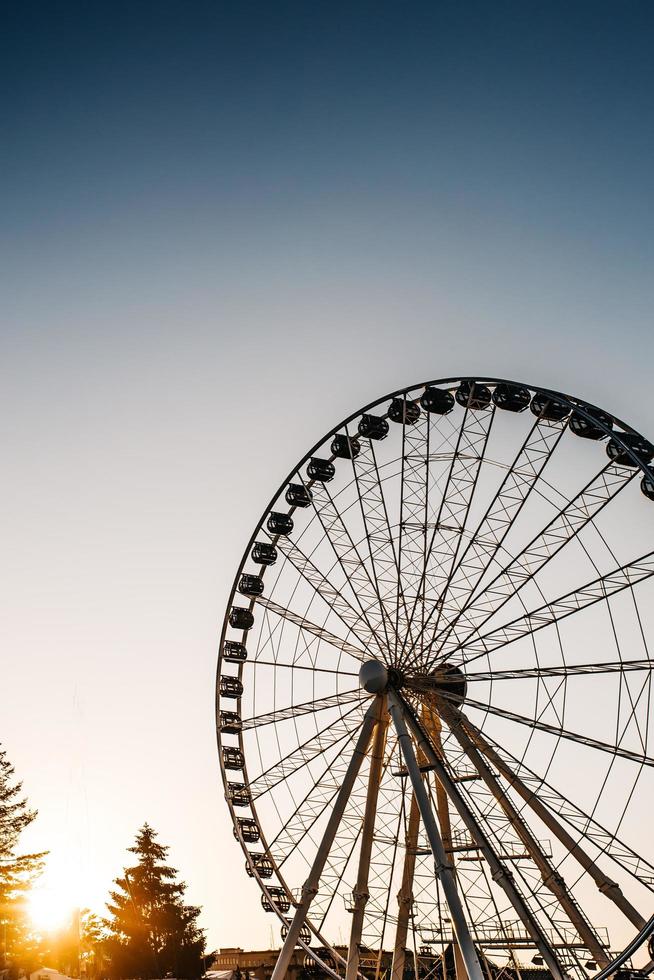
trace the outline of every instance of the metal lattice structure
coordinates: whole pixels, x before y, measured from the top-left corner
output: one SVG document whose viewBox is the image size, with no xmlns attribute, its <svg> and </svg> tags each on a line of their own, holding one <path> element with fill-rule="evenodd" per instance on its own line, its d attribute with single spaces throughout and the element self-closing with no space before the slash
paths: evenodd
<svg viewBox="0 0 654 980">
<path fill-rule="evenodd" d="M 299 944 L 320 970 L 333 976 L 445 977 L 446 955 L 453 956 L 458 980 L 481 980 L 492 961 L 520 973 L 519 959 L 545 964 L 553 977 L 610 976 L 638 949 L 644 974 L 654 966 L 642 947 L 650 932 L 654 868 L 649 825 L 654 759 L 650 735 L 652 666 L 649 641 L 654 625 L 654 447 L 633 429 L 593 405 L 560 393 L 496 379 L 466 378 L 429 382 L 391 394 L 358 412 L 330 432 L 292 469 L 255 529 L 237 573 L 222 633 L 217 685 L 217 724 L 222 773 L 236 835 L 266 911 L 279 918 L 285 940 L 273 980 L 284 977 L 291 952 Z M 337 950 L 337 936 L 347 937 L 347 956 Z"/>
</svg>

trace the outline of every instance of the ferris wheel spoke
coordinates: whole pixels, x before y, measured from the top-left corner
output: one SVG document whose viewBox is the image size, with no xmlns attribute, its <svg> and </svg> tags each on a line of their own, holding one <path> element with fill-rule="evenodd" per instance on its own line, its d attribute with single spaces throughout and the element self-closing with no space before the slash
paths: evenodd
<svg viewBox="0 0 654 980">
<path fill-rule="evenodd" d="M 303 630 L 313 635 L 327 643 L 331 646 L 344 652 L 361 661 L 369 659 L 370 655 L 360 648 L 337 636 L 324 628 L 313 623 L 303 616 L 299 615 L 267 598 L 261 596 L 256 599 L 256 603 Z"/>
<path fill-rule="evenodd" d="M 577 839 L 573 838 L 561 821 L 565 822 L 578 834 L 591 840 L 599 853 L 604 853 L 646 887 L 654 892 L 654 866 L 646 860 L 568 798 L 509 752 L 505 747 L 501 747 L 476 727 L 467 716 L 459 712 L 460 722 L 475 745 L 485 757 L 498 771 L 510 786 L 526 803 L 566 849 L 592 878 L 600 891 L 617 906 L 629 921 L 638 928 L 642 928 L 646 920 L 625 897 L 619 885 L 602 872 L 594 859 L 588 855 Z"/>
<path fill-rule="evenodd" d="M 255 801 L 284 781 L 288 780 L 312 761 L 323 755 L 347 738 L 352 736 L 361 724 L 361 718 L 357 715 L 356 724 L 352 724 L 352 716 L 361 709 L 356 705 L 336 721 L 330 720 L 321 730 L 291 752 L 277 763 L 250 780 L 249 785 L 251 797 Z"/>
<path fill-rule="evenodd" d="M 451 655 L 463 650 L 460 662 L 468 665 L 478 658 L 510 644 L 543 628 L 557 623 L 568 617 L 654 576 L 654 552 L 648 552 L 637 559 L 591 581 L 533 610 L 486 634 L 475 635 L 451 648 Z"/>
<path fill-rule="evenodd" d="M 572 665 L 560 665 L 548 667 L 524 668 L 490 671 L 466 672 L 465 678 L 467 683 L 475 682 L 493 682 L 503 680 L 514 680 L 555 677 L 566 677 L 596 674 L 624 673 L 634 671 L 644 671 L 651 672 L 654 668 L 654 663 L 648 659 L 610 662 L 604 663 Z M 447 684 L 449 679 L 445 676 L 439 683 Z M 450 683 L 454 683 L 453 677 Z"/>
<path fill-rule="evenodd" d="M 400 488 L 400 514 L 398 534 L 398 567 L 396 609 L 396 632 L 399 631 L 399 611 L 401 602 L 405 611 L 406 627 L 410 643 L 413 647 L 413 633 L 405 597 L 412 593 L 419 594 L 427 547 L 430 470 L 429 460 L 430 452 L 431 423 L 429 414 L 422 413 L 413 425 L 408 425 L 405 418 L 402 428 L 402 457 Z M 424 608 L 421 612 L 421 623 L 424 618 Z"/>
<path fill-rule="evenodd" d="M 347 677 L 356 678 L 360 675 L 356 672 L 344 671 L 338 668 L 327 668 L 314 666 L 313 664 L 305 664 L 297 662 L 288 662 L 273 660 L 263 660 L 258 658 L 255 660 L 248 660 L 244 663 L 252 667 L 264 666 L 283 669 L 306 671 L 313 673 L 323 673 L 331 675 L 335 677 Z"/>
<path fill-rule="evenodd" d="M 552 865 L 544 851 L 517 810 L 513 805 L 479 751 L 459 721 L 456 711 L 441 700 L 440 709 L 447 724 L 475 769 L 504 813 L 517 837 L 521 841 L 534 864 L 540 873 L 544 884 L 555 897 L 562 909 L 596 961 L 603 967 L 609 964 L 607 952 L 600 938 L 576 901 L 560 872 Z"/>
<path fill-rule="evenodd" d="M 387 642 L 395 650 L 398 644 L 399 626 L 396 613 L 397 585 L 399 577 L 399 563 L 390 523 L 387 506 L 373 441 L 364 438 L 359 454 L 351 460 L 361 516 L 365 533 L 372 574 L 380 601 L 380 609 L 385 625 Z M 406 619 L 408 619 L 405 600 L 402 595 Z M 392 631 L 389 636 L 387 628 L 390 623 Z M 346 426 L 346 434 L 351 438 Z"/>
<path fill-rule="evenodd" d="M 353 539 L 337 506 L 334 498 L 330 493 L 326 483 L 316 483 L 313 489 L 313 504 L 325 535 L 358 604 L 383 656 L 389 647 L 389 628 L 392 632 L 394 626 L 389 621 L 389 615 L 383 604 L 376 581 Z M 386 638 L 386 648 L 378 635 L 380 630 Z"/>
<path fill-rule="evenodd" d="M 654 759 L 642 753 L 633 752 L 618 745 L 614 745 L 576 733 L 572 732 L 560 727 L 550 725 L 542 721 L 527 717 L 498 707 L 494 705 L 486 704 L 466 698 L 466 704 L 479 710 L 484 713 L 488 713 L 552 735 L 556 737 L 562 737 L 594 749 L 638 763 L 639 765 L 654 766 Z"/>
<path fill-rule="evenodd" d="M 570 502 L 566 504 L 541 532 L 463 607 L 448 629 L 448 636 L 453 633 L 458 645 L 464 645 L 519 591 L 587 526 L 634 478 L 635 470 L 609 462 Z M 459 620 L 463 620 L 463 625 L 459 626 Z"/>
<path fill-rule="evenodd" d="M 409 619 L 409 634 L 412 628 L 416 613 L 423 603 L 434 603 L 438 601 L 442 588 L 448 577 L 461 545 L 462 537 L 484 456 L 495 413 L 495 406 L 483 409 L 466 408 L 449 469 L 444 491 L 438 507 L 433 529 L 425 555 L 425 560 L 416 595 L 413 602 Z M 420 650 L 416 649 L 413 655 L 408 658 L 410 662 L 419 659 Z M 403 655 L 406 659 L 407 633 L 403 646 Z"/>
<path fill-rule="evenodd" d="M 278 709 L 243 720 L 240 727 L 243 731 L 256 728 L 313 713 L 335 707 L 340 707 L 351 702 L 364 700 L 360 687 L 351 690 L 306 702 Z"/>
<path fill-rule="evenodd" d="M 553 977 L 564 980 L 565 972 L 540 925 L 515 884 L 512 877 L 497 856 L 489 839 L 452 779 L 412 709 L 397 692 L 389 688 L 389 705 L 395 726 L 399 724 L 398 733 L 402 738 L 402 727 L 408 725 L 420 751 L 432 766 L 436 777 L 452 802 L 462 821 L 489 865 L 494 879 L 504 891 L 544 959 Z M 431 841 L 435 821 L 430 834 L 429 823 L 435 819 L 427 805 L 427 812 L 421 804 L 421 793 L 425 794 L 417 761 L 406 751 L 404 755 L 423 820 Z M 470 977 L 471 973 L 465 934 L 460 937 L 457 916 L 462 914 L 461 910 L 457 911 L 455 898 L 454 907 L 446 889 L 446 895 L 461 950 Z M 441 873 L 441 880 L 445 891 L 448 880 L 447 874 Z"/>
<path fill-rule="evenodd" d="M 447 628 L 447 635 L 454 634 L 457 647 L 467 645 L 478 631 L 556 555 L 578 535 L 634 478 L 635 470 L 611 462 L 601 470 L 575 497 L 564 506 L 542 531 L 489 582 L 471 597 Z M 443 636 L 442 632 L 435 642 L 441 643 Z"/>
<path fill-rule="evenodd" d="M 343 588 L 334 585 L 330 580 L 301 549 L 298 544 L 287 537 L 280 537 L 276 545 L 284 557 L 352 633 L 362 647 L 375 646 L 378 642 L 376 634 L 361 610 L 357 610 L 345 597 Z M 337 559 L 335 564 L 339 564 Z"/>
<path fill-rule="evenodd" d="M 530 495 L 557 446 L 567 425 L 567 421 L 551 421 L 537 418 L 513 461 L 508 467 L 501 483 L 478 526 L 469 539 L 444 588 L 440 602 L 438 614 L 432 630 L 432 638 L 427 649 L 432 647 L 440 622 L 450 623 L 471 595 L 500 549 L 512 526 Z"/>
</svg>

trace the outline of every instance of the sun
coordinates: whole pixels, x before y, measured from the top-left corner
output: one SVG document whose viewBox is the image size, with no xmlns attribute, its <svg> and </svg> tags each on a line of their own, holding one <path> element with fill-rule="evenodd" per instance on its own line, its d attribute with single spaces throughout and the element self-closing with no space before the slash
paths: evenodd
<svg viewBox="0 0 654 980">
<path fill-rule="evenodd" d="M 75 912 L 76 904 L 68 886 L 62 884 L 61 888 L 54 885 L 44 885 L 35 887 L 29 898 L 29 910 L 30 918 L 35 929 L 44 933 L 56 932 L 71 924 Z"/>
</svg>

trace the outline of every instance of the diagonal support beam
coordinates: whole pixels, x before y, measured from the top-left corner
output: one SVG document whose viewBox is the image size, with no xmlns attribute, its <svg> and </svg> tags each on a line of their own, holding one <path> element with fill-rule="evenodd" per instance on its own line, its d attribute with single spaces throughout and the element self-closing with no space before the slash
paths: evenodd
<svg viewBox="0 0 654 980">
<path fill-rule="evenodd" d="M 438 698 L 438 710 L 491 793 L 506 815 L 514 831 L 523 844 L 540 873 L 544 884 L 554 896 L 594 958 L 603 969 L 610 961 L 606 951 L 598 936 L 569 891 L 563 878 L 552 865 L 535 838 L 499 783 L 494 774 L 460 723 L 457 711 L 443 699 Z"/>
<path fill-rule="evenodd" d="M 494 766 L 519 795 L 531 808 L 545 825 L 590 875 L 601 893 L 612 901 L 635 927 L 641 930 L 645 924 L 645 919 L 623 894 L 619 885 L 602 872 L 593 860 L 534 793 L 507 764 L 476 727 L 463 713 L 459 712 L 460 722 L 475 745 Z"/>
<path fill-rule="evenodd" d="M 456 884 L 451 863 L 447 859 L 444 847 L 422 778 L 419 765 L 414 753 L 412 741 L 405 722 L 405 704 L 396 691 L 389 687 L 388 692 L 388 701 L 390 714 L 397 733 L 400 746 L 413 788 L 427 836 L 429 840 L 435 862 L 435 872 L 442 884 L 452 919 L 454 931 L 462 954 L 469 980 L 483 980 L 483 975 L 475 947 L 469 930 Z M 561 980 L 560 972 L 556 979 Z"/>
<path fill-rule="evenodd" d="M 379 710 L 378 702 L 374 701 L 370 706 L 364 717 L 362 728 L 336 800 L 308 876 L 302 888 L 301 897 L 272 974 L 271 980 L 284 980 L 287 972 L 294 949 L 314 898 L 317 893 L 321 876 L 348 801 L 366 755 Z"/>
<path fill-rule="evenodd" d="M 540 925 L 514 883 L 512 874 L 506 869 L 497 856 L 488 838 L 448 772 L 409 705 L 395 691 L 393 697 L 403 708 L 406 719 L 419 748 L 425 755 L 433 769 L 435 776 L 447 793 L 465 826 L 488 863 L 493 880 L 503 889 L 542 956 L 547 966 L 555 980 L 566 980 L 567 976 Z M 462 950 L 465 959 L 465 951 L 462 945 Z"/>
</svg>

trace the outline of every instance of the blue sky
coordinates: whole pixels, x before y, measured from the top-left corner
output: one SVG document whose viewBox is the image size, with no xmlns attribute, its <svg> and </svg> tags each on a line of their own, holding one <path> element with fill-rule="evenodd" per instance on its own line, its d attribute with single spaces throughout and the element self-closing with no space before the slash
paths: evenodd
<svg viewBox="0 0 654 980">
<path fill-rule="evenodd" d="M 562 388 L 601 404 L 652 437 L 653 270 L 654 62 L 651 57 L 653 11 L 649 3 L 37 3 L 6 7 L 2 35 L 1 374 L 3 593 L 3 680 L 19 695 L 3 706 L 2 738 L 41 814 L 32 839 L 52 850 L 53 882 L 78 868 L 80 901 L 99 907 L 137 826 L 146 819 L 161 831 L 204 913 L 211 945 L 268 942 L 268 921 L 244 922 L 224 882 L 234 880 L 239 902 L 257 904 L 227 823 L 215 752 L 212 706 L 217 635 L 234 569 L 260 511 L 289 468 L 325 430 L 378 394 L 421 379 L 479 372 Z"/>
</svg>

